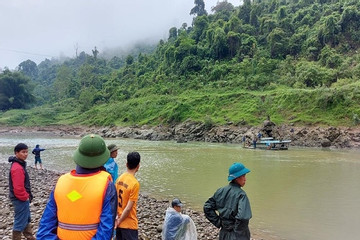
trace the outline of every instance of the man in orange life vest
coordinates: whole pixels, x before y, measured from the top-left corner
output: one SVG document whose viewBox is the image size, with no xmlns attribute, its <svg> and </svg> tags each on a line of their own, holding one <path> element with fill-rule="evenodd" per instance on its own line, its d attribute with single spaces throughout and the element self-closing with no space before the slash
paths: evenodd
<svg viewBox="0 0 360 240">
<path fill-rule="evenodd" d="M 38 240 L 66 239 L 87 240 L 109 240 L 112 238 L 116 214 L 117 202 L 116 190 L 111 178 L 110 174 L 106 172 L 103 166 L 108 159 L 110 155 L 109 151 L 103 139 L 99 135 L 91 134 L 82 138 L 80 143 L 73 157 L 76 164 L 76 169 L 60 177 L 50 197 L 41 219 L 39 229 L 36 236 Z"/>
</svg>

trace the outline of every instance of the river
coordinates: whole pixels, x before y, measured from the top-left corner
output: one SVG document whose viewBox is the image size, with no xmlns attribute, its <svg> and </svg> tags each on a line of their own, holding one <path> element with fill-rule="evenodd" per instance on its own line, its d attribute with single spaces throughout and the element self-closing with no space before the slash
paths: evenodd
<svg viewBox="0 0 360 240">
<path fill-rule="evenodd" d="M 358 228 L 360 224 L 360 163 L 358 150 L 339 150 L 303 148 L 292 147 L 287 151 L 273 151 L 244 149 L 235 144 L 218 144 L 194 142 L 189 143 L 163 142 L 128 139 L 106 139 L 107 144 L 114 143 L 120 147 L 117 161 L 121 172 L 125 170 L 125 164 L 126 154 L 131 151 L 138 151 L 141 155 L 141 166 L 137 176 L 141 185 L 141 191 L 157 198 L 164 199 L 179 198 L 192 208 L 201 211 L 203 204 L 214 192 L 218 188 L 227 184 L 227 172 L 230 165 L 235 162 L 240 161 L 252 171 L 247 176 L 247 181 L 244 189 L 248 194 L 253 212 L 253 217 L 250 222 L 250 229 L 272 239 L 305 240 L 321 240 L 358 239 Z M 71 157 L 81 139 L 74 137 L 62 137 L 46 134 L 29 134 L 7 135 L 2 133 L 0 137 L 0 162 L 7 162 L 8 156 L 13 154 L 13 147 L 19 142 L 23 142 L 29 145 L 30 151 L 37 144 L 46 149 L 42 154 L 44 168 L 65 172 L 75 167 Z M 34 166 L 33 156 L 30 152 L 28 159 L 28 166 Z"/>
</svg>

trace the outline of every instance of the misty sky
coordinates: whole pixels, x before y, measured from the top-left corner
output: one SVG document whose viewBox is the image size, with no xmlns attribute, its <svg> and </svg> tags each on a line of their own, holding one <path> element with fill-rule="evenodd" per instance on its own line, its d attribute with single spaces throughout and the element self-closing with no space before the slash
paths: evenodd
<svg viewBox="0 0 360 240">
<path fill-rule="evenodd" d="M 105 49 L 119 47 L 125 48 L 138 41 L 145 41 L 157 42 L 161 39 L 168 39 L 168 30 L 172 27 L 180 28 L 185 21 L 190 27 L 193 16 L 188 15 L 194 6 L 194 0 L 65 0 L 0 0 L 0 70 L 6 67 L 14 69 L 23 61 L 30 59 L 38 64 L 46 58 L 64 56 L 75 57 L 75 46 L 78 45 L 78 53 L 82 51 L 91 54 L 95 46 L 100 52 Z M 215 6 L 218 0 L 204 0 L 207 12 L 211 14 L 211 7 Z M 235 6 L 239 6 L 241 0 L 227 0 Z"/>
</svg>

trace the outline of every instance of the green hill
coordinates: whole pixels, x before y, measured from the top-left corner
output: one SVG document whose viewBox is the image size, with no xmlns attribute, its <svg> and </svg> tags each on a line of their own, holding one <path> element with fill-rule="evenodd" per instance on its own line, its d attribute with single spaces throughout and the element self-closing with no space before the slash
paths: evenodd
<svg viewBox="0 0 360 240">
<path fill-rule="evenodd" d="M 20 63 L 18 71 L 6 70 L 0 74 L 0 124 L 29 126 L 34 125 L 70 124 L 118 126 L 139 125 L 177 124 L 188 119 L 219 125 L 227 123 L 258 125 L 268 116 L 278 124 L 350 126 L 359 124 L 360 82 L 359 48 L 360 40 L 360 2 L 353 0 L 336 1 L 332 0 L 245 0 L 241 6 L 234 6 L 226 1 L 220 2 L 212 8 L 212 13 L 206 13 L 203 0 L 195 0 L 194 8 L 189 11 L 194 17 L 192 25 L 170 28 L 168 40 L 162 40 L 155 46 L 145 44 L 137 46 L 124 55 L 108 58 L 95 48 L 91 55 L 82 52 L 77 57 L 61 62 L 57 60 L 45 60 L 38 65 L 30 60 Z"/>
</svg>

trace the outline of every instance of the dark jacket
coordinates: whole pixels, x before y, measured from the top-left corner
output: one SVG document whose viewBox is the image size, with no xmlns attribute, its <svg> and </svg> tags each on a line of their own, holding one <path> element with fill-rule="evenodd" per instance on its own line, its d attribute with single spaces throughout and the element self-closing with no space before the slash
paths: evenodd
<svg viewBox="0 0 360 240">
<path fill-rule="evenodd" d="M 9 194 L 10 200 L 16 200 L 25 201 L 29 199 L 30 203 L 33 197 L 31 191 L 30 181 L 29 176 L 26 170 L 26 162 L 18 159 L 14 156 L 10 156 L 8 160 L 11 164 L 9 175 Z"/>
<path fill-rule="evenodd" d="M 36 157 L 40 157 L 40 152 L 46 150 L 44 149 L 39 147 L 39 145 L 35 145 L 37 146 L 32 150 L 32 155 L 33 153 Z"/>
<path fill-rule="evenodd" d="M 221 228 L 220 233 L 219 240 L 250 240 L 250 232 L 248 226 L 249 221 L 252 216 L 250 204 L 249 200 L 246 194 L 238 184 L 231 182 L 228 185 L 217 190 L 212 197 L 207 200 L 204 205 L 204 212 L 207 219 L 217 227 Z"/>
</svg>

